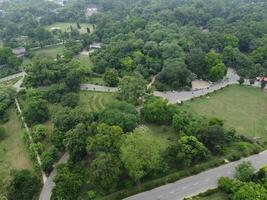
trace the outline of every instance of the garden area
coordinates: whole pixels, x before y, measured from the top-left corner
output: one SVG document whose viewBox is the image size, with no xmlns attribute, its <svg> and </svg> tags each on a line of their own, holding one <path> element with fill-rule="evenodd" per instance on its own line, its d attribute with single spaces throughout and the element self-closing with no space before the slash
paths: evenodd
<svg viewBox="0 0 267 200">
<path fill-rule="evenodd" d="M 267 140 L 267 94 L 260 89 L 255 88 L 247 86 L 242 86 L 236 85 L 228 87 L 209 95 L 189 101 L 184 103 L 181 108 L 196 114 L 202 115 L 209 118 L 216 117 L 223 119 L 224 123 L 227 128 L 235 128 L 238 134 L 243 134 L 246 136 L 260 138 Z"/>
</svg>

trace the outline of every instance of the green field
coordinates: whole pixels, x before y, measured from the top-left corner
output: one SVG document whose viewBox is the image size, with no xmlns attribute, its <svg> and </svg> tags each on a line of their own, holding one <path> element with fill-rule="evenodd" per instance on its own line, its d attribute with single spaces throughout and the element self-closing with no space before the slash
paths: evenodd
<svg viewBox="0 0 267 200">
<path fill-rule="evenodd" d="M 77 24 L 75 23 L 55 23 L 53 24 L 52 24 L 48 26 L 46 26 L 46 29 L 52 31 L 53 28 L 58 28 L 64 32 L 69 32 L 70 30 L 71 25 L 73 28 L 77 28 Z M 89 27 L 92 31 L 92 25 L 90 24 L 84 23 L 80 23 L 81 28 L 80 31 L 81 32 L 86 32 L 86 28 Z"/>
<path fill-rule="evenodd" d="M 261 137 L 267 140 L 267 93 L 265 93 L 260 89 L 247 86 L 243 86 L 235 85 L 236 86 L 231 86 L 204 97 L 198 98 L 184 103 L 182 107 L 184 109 L 205 116 L 209 118 L 216 117 L 223 119 L 227 128 L 231 127 L 236 129 L 238 133 L 253 137 Z"/>
<path fill-rule="evenodd" d="M 57 54 L 61 54 L 65 47 L 63 46 L 65 45 L 56 45 L 58 46 L 47 47 L 36 50 L 33 50 L 33 53 L 36 55 L 41 56 L 45 56 L 49 57 L 56 58 Z"/>
<path fill-rule="evenodd" d="M 16 112 L 15 108 L 10 108 L 8 112 L 9 116 L 9 121 L 1 126 L 5 128 L 7 136 L 4 140 L 0 142 L 0 190 L 0 192 L 3 186 L 1 182 L 6 183 L 10 176 L 10 173 L 12 169 L 32 169 L 32 164 L 30 160 L 25 145 L 24 147 L 23 138 L 23 132 L 22 125 Z"/>
<path fill-rule="evenodd" d="M 203 197 L 193 198 L 193 200 L 227 200 L 230 199 L 226 196 L 228 195 L 222 192 L 216 192 L 216 193 Z"/>
<path fill-rule="evenodd" d="M 104 106 L 108 104 L 106 103 L 109 103 L 115 100 L 114 94 L 110 93 L 96 92 L 91 92 L 83 91 L 81 92 L 80 93 L 80 105 L 86 112 L 90 112 L 95 111 L 106 107 Z"/>
</svg>

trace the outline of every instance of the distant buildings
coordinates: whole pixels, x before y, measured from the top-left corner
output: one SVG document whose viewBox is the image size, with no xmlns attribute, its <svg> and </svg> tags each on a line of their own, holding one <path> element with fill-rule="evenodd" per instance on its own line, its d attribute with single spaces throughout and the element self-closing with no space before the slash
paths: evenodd
<svg viewBox="0 0 267 200">
<path fill-rule="evenodd" d="M 24 57 L 25 53 L 26 53 L 26 49 L 23 47 L 20 47 L 12 49 L 12 52 L 19 58 Z"/>
<path fill-rule="evenodd" d="M 99 7 L 96 5 L 90 5 L 86 8 L 85 13 L 85 15 L 88 16 L 90 16 L 94 14 L 99 12 Z"/>
</svg>

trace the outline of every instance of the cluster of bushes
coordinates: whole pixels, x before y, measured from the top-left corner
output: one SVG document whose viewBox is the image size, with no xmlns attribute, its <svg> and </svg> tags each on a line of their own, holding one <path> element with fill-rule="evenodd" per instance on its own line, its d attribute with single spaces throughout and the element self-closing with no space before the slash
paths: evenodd
<svg viewBox="0 0 267 200">
<path fill-rule="evenodd" d="M 226 177 L 223 177 L 219 179 L 219 188 L 223 191 L 230 195 L 231 199 L 237 200 L 238 199 L 259 199 L 259 200 L 267 198 L 267 187 L 266 183 L 267 177 L 267 172 L 266 167 L 261 168 L 256 174 L 254 174 L 255 170 L 251 164 L 250 162 L 243 162 L 238 166 L 236 167 L 236 171 L 235 176 L 236 180 L 232 180 Z"/>
</svg>

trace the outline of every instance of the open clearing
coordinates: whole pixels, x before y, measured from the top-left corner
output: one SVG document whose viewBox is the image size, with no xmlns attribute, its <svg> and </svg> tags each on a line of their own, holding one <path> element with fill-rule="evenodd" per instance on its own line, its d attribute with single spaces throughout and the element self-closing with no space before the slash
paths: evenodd
<svg viewBox="0 0 267 200">
<path fill-rule="evenodd" d="M 1 179 L 0 186 L 0 192 L 3 186 L 1 182 L 5 183 L 9 182 L 7 181 L 10 177 L 10 174 L 11 170 L 16 169 L 32 169 L 32 164 L 30 160 L 25 146 L 23 142 L 23 130 L 21 127 L 21 123 L 14 107 L 13 107 L 8 110 L 9 117 L 9 121 L 6 123 L 0 125 L 5 128 L 7 136 L 4 140 L 0 142 L 0 181 Z"/>
<path fill-rule="evenodd" d="M 235 128 L 239 134 L 242 134 L 253 137 L 261 137 L 267 140 L 267 93 L 264 93 L 261 89 L 248 86 L 243 86 L 235 85 L 226 88 L 222 90 L 209 95 L 186 102 L 184 104 L 182 107 L 183 109 L 205 116 L 209 118 L 216 117 L 223 119 L 227 128 L 231 127 Z"/>
</svg>

